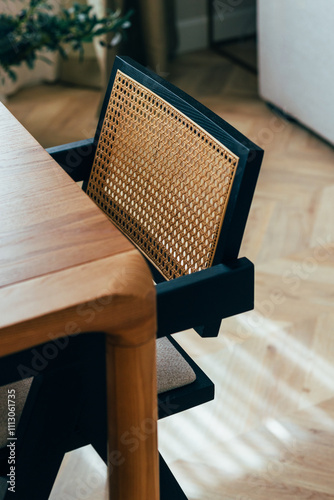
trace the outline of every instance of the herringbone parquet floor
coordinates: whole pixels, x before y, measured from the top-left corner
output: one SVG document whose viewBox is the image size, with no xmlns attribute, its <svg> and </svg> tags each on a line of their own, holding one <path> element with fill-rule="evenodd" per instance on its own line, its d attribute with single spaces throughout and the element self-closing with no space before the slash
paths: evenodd
<svg viewBox="0 0 334 500">
<path fill-rule="evenodd" d="M 159 422 L 160 449 L 190 500 L 232 500 L 334 499 L 334 196 L 334 153 L 330 146 L 298 125 L 284 120 L 268 108 L 257 95 L 257 77 L 215 54 L 206 51 L 181 57 L 174 62 L 168 78 L 220 115 L 265 149 L 265 157 L 243 242 L 241 254 L 251 259 L 256 265 L 256 306 L 254 311 L 223 321 L 218 339 L 201 339 L 192 331 L 177 333 L 176 338 L 216 384 L 216 399 L 212 402 Z M 96 118 L 95 113 L 100 97 L 98 92 L 86 89 L 67 88 L 57 85 L 25 90 L 8 101 L 7 106 L 45 147 L 93 135 Z M 74 490 L 73 469 L 82 471 L 82 484 L 86 486 L 86 499 L 104 499 L 102 475 L 100 483 L 90 486 L 85 483 L 86 467 L 92 467 L 91 459 L 77 453 L 80 460 L 68 458 L 51 497 L 55 500 Z M 96 468 L 103 475 L 103 467 L 97 463 Z"/>
</svg>

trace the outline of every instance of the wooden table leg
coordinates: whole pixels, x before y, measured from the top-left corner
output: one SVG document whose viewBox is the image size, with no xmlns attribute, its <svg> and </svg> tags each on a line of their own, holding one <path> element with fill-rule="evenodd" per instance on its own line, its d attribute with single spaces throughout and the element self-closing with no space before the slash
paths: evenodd
<svg viewBox="0 0 334 500">
<path fill-rule="evenodd" d="M 115 339 L 107 335 L 108 432 L 109 444 L 108 472 L 109 476 L 109 498 L 113 500 L 159 500 L 159 480 L 157 436 L 157 399 L 156 376 L 156 341 L 153 339 L 139 346 L 121 346 L 115 345 Z"/>
</svg>

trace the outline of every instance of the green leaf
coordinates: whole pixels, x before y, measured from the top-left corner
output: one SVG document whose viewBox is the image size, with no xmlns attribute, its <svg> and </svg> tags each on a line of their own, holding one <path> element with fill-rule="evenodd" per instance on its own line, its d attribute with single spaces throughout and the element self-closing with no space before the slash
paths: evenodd
<svg viewBox="0 0 334 500">
<path fill-rule="evenodd" d="M 71 44 L 74 50 L 78 52 L 81 60 L 84 54 L 83 42 L 91 42 L 95 38 L 111 32 L 114 33 L 114 41 L 120 38 L 130 26 L 129 19 L 132 15 L 133 10 L 121 16 L 120 11 L 112 11 L 108 10 L 106 15 L 100 18 L 95 14 L 91 5 L 80 4 L 76 2 L 68 9 L 62 8 L 58 14 L 54 13 L 50 0 L 26 0 L 25 8 L 16 16 L 0 13 L 0 66 L 13 80 L 16 76 L 11 67 L 20 65 L 24 60 L 29 68 L 33 68 L 37 57 L 48 62 L 51 62 L 42 56 L 38 55 L 38 51 L 45 48 L 49 51 L 58 51 L 63 58 L 67 58 L 64 44 Z"/>
</svg>

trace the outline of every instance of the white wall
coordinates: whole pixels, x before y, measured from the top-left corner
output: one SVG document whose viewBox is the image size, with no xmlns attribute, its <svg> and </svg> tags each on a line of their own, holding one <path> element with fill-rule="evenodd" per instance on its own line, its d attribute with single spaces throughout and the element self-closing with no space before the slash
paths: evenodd
<svg viewBox="0 0 334 500">
<path fill-rule="evenodd" d="M 334 4 L 333 0 L 279 0 L 258 0 L 259 70 L 260 94 L 264 100 L 271 102 L 296 119 L 329 141 L 334 145 L 334 71 L 333 60 L 334 38 L 333 22 L 334 16 Z"/>
<path fill-rule="evenodd" d="M 217 40 L 225 40 L 256 33 L 256 0 L 214 0 L 214 31 Z M 179 39 L 179 44 L 178 53 L 184 53 L 204 48 L 208 46 L 208 31 L 207 0 L 176 0 L 176 8 L 177 24 Z"/>
</svg>

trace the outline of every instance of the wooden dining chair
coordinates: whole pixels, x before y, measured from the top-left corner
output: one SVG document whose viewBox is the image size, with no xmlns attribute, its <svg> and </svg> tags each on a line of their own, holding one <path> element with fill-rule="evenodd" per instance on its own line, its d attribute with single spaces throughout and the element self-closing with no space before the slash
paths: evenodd
<svg viewBox="0 0 334 500">
<path fill-rule="evenodd" d="M 142 253 L 151 269 L 156 286 L 158 320 L 157 343 L 159 395 L 158 399 L 160 419 L 210 400 L 214 395 L 213 383 L 170 335 L 192 327 L 202 337 L 217 336 L 222 319 L 252 309 L 254 302 L 254 265 L 245 257 L 239 258 L 238 254 L 261 164 L 263 151 L 229 124 L 186 94 L 152 72 L 126 57 L 117 57 L 114 65 L 94 138 L 49 149 L 49 153 L 75 181 L 82 181 L 85 192 Z M 106 461 L 106 420 L 105 403 L 101 403 L 101 411 L 98 416 L 91 406 L 92 398 L 102 400 L 105 389 L 103 358 L 103 336 L 96 335 L 70 338 L 69 345 L 36 376 L 22 383 L 23 400 L 29 391 L 18 429 L 22 452 L 22 471 L 36 441 L 43 448 L 52 428 L 57 429 L 52 438 L 54 460 L 46 470 L 41 500 L 45 500 L 64 452 L 91 443 Z M 65 381 L 68 370 L 76 372 L 77 388 L 71 426 L 66 428 L 63 415 L 66 405 L 62 400 L 64 388 L 59 381 Z M 184 495 L 161 458 L 161 499 L 185 499 Z M 0 384 L 14 383 L 18 373 L 10 367 L 29 362 L 29 353 L 20 353 L 8 357 L 7 373 L 0 380 Z M 52 413 L 43 404 L 43 398 L 49 399 L 52 393 Z M 30 468 L 26 468 L 23 480 L 29 481 Z"/>
<path fill-rule="evenodd" d="M 238 258 L 239 251 L 263 156 L 263 150 L 222 119 L 182 91 L 149 70 L 126 57 L 116 57 L 94 138 L 84 140 L 48 149 L 49 153 L 75 181 L 83 181 L 83 189 L 119 229 L 140 249 L 150 266 L 156 285 L 158 305 L 158 337 L 193 327 L 202 337 L 218 335 L 221 319 L 252 309 L 254 296 L 254 276 L 252 263 L 245 258 Z"/>
</svg>

